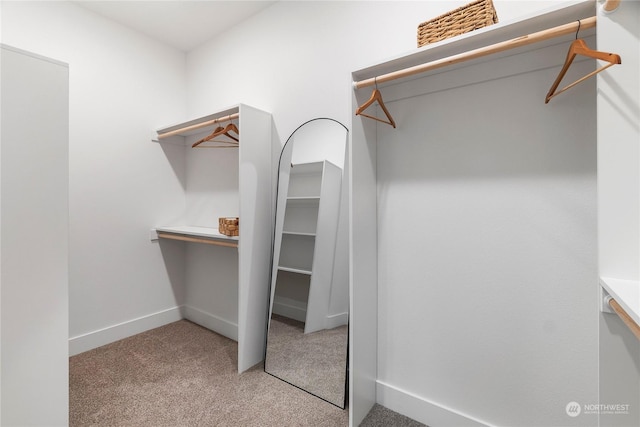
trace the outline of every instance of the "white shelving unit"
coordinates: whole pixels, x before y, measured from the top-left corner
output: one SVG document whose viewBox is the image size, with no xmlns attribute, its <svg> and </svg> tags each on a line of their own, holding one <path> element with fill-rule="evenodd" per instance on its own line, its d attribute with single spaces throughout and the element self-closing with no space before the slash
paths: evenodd
<svg viewBox="0 0 640 427">
<path fill-rule="evenodd" d="M 281 185 L 288 190 L 279 196 L 279 206 L 285 206 L 284 215 L 279 216 L 277 228 L 280 232 L 277 237 L 272 286 L 274 297 L 274 312 L 305 322 L 305 333 L 325 329 L 329 303 L 336 239 L 342 176 L 342 170 L 328 161 L 293 165 L 288 178 L 288 182 L 281 181 Z M 301 295 L 303 300 L 286 297 L 287 289 L 293 294 Z M 276 294 L 276 288 L 284 292 Z"/>
<path fill-rule="evenodd" d="M 271 243 L 273 224 L 271 194 L 272 171 L 271 162 L 271 114 L 242 104 L 212 114 L 159 129 L 156 142 L 184 146 L 185 169 L 184 173 L 185 207 L 183 216 L 154 228 L 159 239 L 183 240 L 188 245 L 201 243 L 227 247 L 231 250 L 237 248 L 237 271 L 219 271 L 233 265 L 222 261 L 214 268 L 226 281 L 237 278 L 237 301 L 226 301 L 230 294 L 221 295 L 224 305 L 237 304 L 237 319 L 230 318 L 228 313 L 219 314 L 196 307 L 185 307 L 185 317 L 238 341 L 238 371 L 242 372 L 263 360 L 267 317 Z M 196 148 L 191 148 L 193 143 L 210 134 L 218 127 L 228 125 L 230 119 L 238 127 L 240 138 L 239 146 L 213 150 L 212 144 L 203 144 Z M 236 216 L 240 218 L 240 233 L 236 238 L 218 233 L 218 217 Z M 193 284 L 187 278 L 210 276 L 205 270 L 211 266 L 200 266 L 201 271 L 185 275 L 185 286 L 207 286 L 208 282 Z M 198 251 L 194 246 L 185 252 L 187 269 L 197 265 L 199 261 L 187 259 Z M 189 313 L 197 313 L 191 319 Z"/>
</svg>

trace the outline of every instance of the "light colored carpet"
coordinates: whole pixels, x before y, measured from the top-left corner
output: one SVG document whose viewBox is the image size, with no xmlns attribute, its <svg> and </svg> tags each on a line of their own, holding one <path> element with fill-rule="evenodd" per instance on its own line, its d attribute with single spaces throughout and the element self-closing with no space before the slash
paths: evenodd
<svg viewBox="0 0 640 427">
<path fill-rule="evenodd" d="M 359 426 L 362 427 L 426 427 L 425 425 L 405 416 L 399 414 L 376 403 Z"/>
<path fill-rule="evenodd" d="M 273 314 L 268 335 L 265 369 L 268 373 L 305 390 L 342 408 L 345 406 L 347 361 L 348 327 L 344 325 L 333 329 L 304 334 L 304 323 Z"/>
<path fill-rule="evenodd" d="M 335 427 L 348 425 L 348 412 L 292 386 L 264 372 L 261 363 L 242 374 L 237 374 L 237 343 L 190 322 L 183 320 L 78 355 L 70 358 L 70 426 L 77 426 L 178 427 L 185 426 L 308 426 Z"/>
<path fill-rule="evenodd" d="M 344 410 L 284 382 L 264 372 L 261 363 L 242 374 L 237 374 L 237 343 L 188 321 L 183 320 L 74 356 L 70 358 L 70 427 L 99 426 L 140 427 L 193 427 L 208 426 L 231 427 L 337 427 L 348 426 L 348 409 Z M 418 427 L 423 425 L 376 404 L 359 427 Z"/>
</svg>

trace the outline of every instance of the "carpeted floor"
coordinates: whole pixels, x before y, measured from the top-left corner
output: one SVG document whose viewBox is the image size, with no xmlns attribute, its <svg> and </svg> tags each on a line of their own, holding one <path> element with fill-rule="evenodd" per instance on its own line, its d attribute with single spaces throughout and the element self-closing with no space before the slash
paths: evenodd
<svg viewBox="0 0 640 427">
<path fill-rule="evenodd" d="M 274 314 L 271 319 L 266 353 L 265 366 L 267 372 L 283 380 L 299 387 L 339 407 L 345 407 L 346 384 L 348 335 L 347 325 L 305 334 L 304 329 L 304 323 Z"/>
<path fill-rule="evenodd" d="M 367 415 L 359 427 L 426 427 L 425 425 L 388 409 L 378 404 L 376 404 Z"/>
<path fill-rule="evenodd" d="M 348 425 L 348 412 L 265 373 L 260 363 L 239 376 L 237 372 L 237 343 L 188 321 L 183 320 L 74 356 L 70 358 L 70 426 L 173 427 L 212 426 L 247 427 L 292 426 L 337 427 Z M 417 426 L 421 424 L 404 424 L 405 418 L 376 405 L 361 426 Z"/>
</svg>

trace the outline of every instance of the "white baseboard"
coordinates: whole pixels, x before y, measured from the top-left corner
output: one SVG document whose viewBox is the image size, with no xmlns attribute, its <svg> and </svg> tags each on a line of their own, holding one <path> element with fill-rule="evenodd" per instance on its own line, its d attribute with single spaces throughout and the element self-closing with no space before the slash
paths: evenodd
<svg viewBox="0 0 640 427">
<path fill-rule="evenodd" d="M 231 339 L 238 342 L 238 325 L 229 321 L 202 310 L 190 306 L 184 305 L 182 308 L 182 313 L 184 318 Z"/>
<path fill-rule="evenodd" d="M 161 311 L 124 322 L 91 332 L 73 337 L 68 340 L 69 344 L 69 355 L 71 356 L 105 345 L 131 336 L 155 328 L 183 319 L 180 307 L 174 307 L 169 309 Z"/>
<path fill-rule="evenodd" d="M 445 427 L 449 426 L 462 427 L 487 427 L 491 425 L 489 424 L 459 412 L 423 398 L 378 380 L 376 383 L 376 401 L 381 405 L 391 410 L 432 427 Z"/>
<path fill-rule="evenodd" d="M 236 341 L 238 337 L 238 328 L 236 324 L 196 308 L 184 305 L 175 307 L 91 332 L 70 338 L 69 343 L 69 355 L 72 356 L 110 343 L 183 319 L 187 319 Z"/>
<path fill-rule="evenodd" d="M 300 305 L 295 301 L 288 298 L 282 297 L 276 297 L 273 304 L 273 313 L 292 319 L 302 322 L 306 322 L 306 307 Z"/>
<path fill-rule="evenodd" d="M 274 301 L 273 308 L 273 313 L 302 322 L 306 322 L 306 307 L 303 307 L 296 304 L 296 301 L 280 297 Z M 346 312 L 327 316 L 325 322 L 325 329 L 331 329 L 348 324 L 349 314 Z"/>
<path fill-rule="evenodd" d="M 326 329 L 331 329 L 348 324 L 348 317 L 349 319 L 348 313 L 344 312 L 346 313 L 341 313 L 332 315 L 328 315 L 326 319 Z"/>
</svg>

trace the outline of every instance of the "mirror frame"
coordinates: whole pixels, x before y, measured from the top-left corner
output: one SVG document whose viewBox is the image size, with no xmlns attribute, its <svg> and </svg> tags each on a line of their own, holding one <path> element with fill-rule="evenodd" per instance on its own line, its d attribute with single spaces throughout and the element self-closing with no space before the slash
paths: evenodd
<svg viewBox="0 0 640 427">
<path fill-rule="evenodd" d="M 346 356 L 344 362 L 345 379 L 344 390 L 344 397 L 342 406 L 273 374 L 267 371 L 267 359 L 268 339 L 271 322 L 273 302 L 272 296 L 275 284 L 273 283 L 275 250 L 275 245 L 277 236 L 278 200 L 280 195 L 281 189 L 280 175 L 283 155 L 287 149 L 288 145 L 299 130 L 306 125 L 312 122 L 320 120 L 329 120 L 343 127 L 346 133 L 345 150 L 345 162 L 342 168 L 343 175 L 341 185 L 344 186 L 345 172 L 349 140 L 349 130 L 347 126 L 335 119 L 324 117 L 318 117 L 306 121 L 298 126 L 289 136 L 284 144 L 281 148 L 276 172 L 276 184 L 274 200 L 275 206 L 272 213 L 274 222 L 271 246 L 268 299 L 265 340 L 263 366 L 263 371 L 272 376 L 342 409 L 346 409 L 348 400 L 348 375 L 349 353 L 349 329 L 350 315 L 347 321 L 347 340 L 345 344 Z"/>
</svg>

